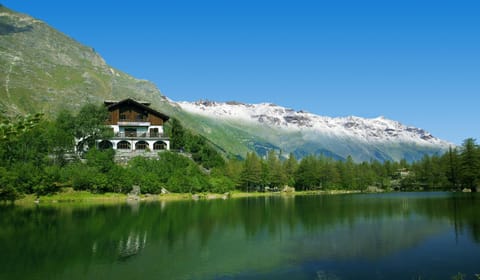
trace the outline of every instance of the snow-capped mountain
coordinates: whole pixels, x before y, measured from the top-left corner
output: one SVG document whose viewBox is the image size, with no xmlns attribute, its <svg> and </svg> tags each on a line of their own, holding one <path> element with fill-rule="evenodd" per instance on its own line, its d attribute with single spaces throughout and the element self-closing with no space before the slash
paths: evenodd
<svg viewBox="0 0 480 280">
<path fill-rule="evenodd" d="M 440 153 L 453 145 L 435 137 L 425 130 L 404 125 L 398 122 L 381 117 L 369 119 L 354 116 L 335 118 L 317 115 L 302 111 L 297 111 L 270 103 L 252 104 L 247 104 L 236 102 L 224 102 L 198 101 L 196 102 L 181 102 L 177 103 L 182 109 L 192 114 L 208 118 L 224 124 L 251 131 L 257 135 L 260 130 L 263 139 L 285 152 L 294 152 L 301 156 L 310 153 L 323 154 L 337 158 L 344 158 L 349 155 L 358 160 L 368 160 L 372 159 L 387 160 L 397 160 L 404 158 L 412 160 L 420 158 L 424 154 Z"/>
</svg>

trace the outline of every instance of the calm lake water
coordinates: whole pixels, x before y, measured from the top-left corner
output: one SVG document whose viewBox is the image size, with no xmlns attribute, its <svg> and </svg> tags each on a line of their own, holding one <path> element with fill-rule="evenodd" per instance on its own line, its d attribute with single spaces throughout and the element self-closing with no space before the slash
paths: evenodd
<svg viewBox="0 0 480 280">
<path fill-rule="evenodd" d="M 450 279 L 459 272 L 465 274 L 467 279 L 476 279 L 474 275 L 480 272 L 480 198 L 479 194 L 427 193 L 392 193 L 325 196 L 269 197 L 227 200 L 141 203 L 109 206 L 77 206 L 65 205 L 28 208 L 20 207 L 0 207 L 0 279 L 269 279 Z"/>
</svg>

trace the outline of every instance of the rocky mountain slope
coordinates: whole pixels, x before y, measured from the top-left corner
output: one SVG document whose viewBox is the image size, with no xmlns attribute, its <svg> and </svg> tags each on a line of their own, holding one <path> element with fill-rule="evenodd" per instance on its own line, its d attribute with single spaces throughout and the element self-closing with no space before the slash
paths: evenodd
<svg viewBox="0 0 480 280">
<path fill-rule="evenodd" d="M 207 118 L 217 123 L 223 123 L 225 127 L 235 127 L 247 131 L 255 131 L 255 134 L 269 144 L 263 149 L 276 148 L 285 152 L 292 152 L 300 157 L 309 154 L 321 154 L 339 159 L 344 159 L 350 155 L 357 161 L 374 159 L 381 160 L 398 160 L 402 159 L 413 160 L 420 158 L 425 153 L 439 153 L 447 149 L 451 144 L 433 136 L 425 130 L 413 127 L 408 127 L 398 122 L 381 117 L 371 119 L 349 116 L 350 117 L 335 118 L 320 116 L 302 111 L 297 111 L 272 104 L 245 104 L 237 102 L 220 103 L 207 101 L 181 102 L 179 104 L 182 109 L 193 114 Z M 262 153 L 261 143 L 251 147 Z M 248 143 L 249 139 L 244 137 L 243 141 Z"/>
<path fill-rule="evenodd" d="M 100 55 L 95 52 L 93 48 L 87 47 L 50 27 L 45 23 L 26 15 L 14 12 L 3 6 L 0 7 L 0 109 L 8 114 L 21 114 L 29 112 L 43 112 L 49 114 L 57 112 L 62 108 L 75 110 L 86 102 L 101 102 L 106 99 L 119 99 L 133 95 L 137 98 L 148 100 L 159 98 L 159 92 L 155 85 L 147 81 L 135 79 L 122 72 L 107 65 Z"/>
<path fill-rule="evenodd" d="M 139 80 L 109 66 L 93 48 L 87 47 L 50 27 L 45 23 L 26 15 L 14 12 L 0 5 L 0 112 L 10 115 L 41 112 L 49 116 L 53 116 L 62 109 L 69 109 L 74 111 L 87 102 L 100 103 L 107 99 L 119 100 L 128 97 L 151 102 L 153 107 L 180 120 L 188 128 L 207 137 L 218 149 L 226 153 L 242 157 L 250 150 L 264 155 L 270 149 L 281 150 L 284 156 L 291 152 L 300 157 L 310 154 L 321 154 L 338 159 L 343 159 L 350 155 L 357 161 L 376 159 L 381 160 L 419 159 L 425 154 L 442 153 L 450 144 L 434 137 L 424 130 L 412 127 L 407 127 L 397 122 L 383 118 L 367 119 L 356 117 L 334 118 L 324 117 L 300 111 L 296 111 L 271 104 L 260 104 L 252 105 L 235 102 L 221 103 L 204 101 L 192 103 L 171 101 L 160 93 L 156 86 L 146 80 Z"/>
</svg>

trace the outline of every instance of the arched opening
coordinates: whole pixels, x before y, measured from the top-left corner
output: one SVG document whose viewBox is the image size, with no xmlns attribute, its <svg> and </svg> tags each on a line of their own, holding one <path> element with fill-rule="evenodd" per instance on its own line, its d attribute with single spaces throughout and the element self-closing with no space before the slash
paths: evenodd
<svg viewBox="0 0 480 280">
<path fill-rule="evenodd" d="M 107 140 L 103 140 L 98 144 L 98 148 L 101 150 L 111 149 L 113 148 L 113 144 L 109 141 Z"/>
<path fill-rule="evenodd" d="M 144 150 L 149 148 L 149 146 L 147 142 L 144 141 L 140 141 L 135 144 L 135 149 L 138 150 Z"/>
<path fill-rule="evenodd" d="M 129 150 L 131 149 L 131 145 L 130 142 L 126 141 L 120 141 L 117 145 L 117 149 L 122 150 Z"/>
<path fill-rule="evenodd" d="M 165 150 L 167 146 L 165 142 L 159 141 L 158 141 L 154 143 L 154 150 Z"/>
</svg>

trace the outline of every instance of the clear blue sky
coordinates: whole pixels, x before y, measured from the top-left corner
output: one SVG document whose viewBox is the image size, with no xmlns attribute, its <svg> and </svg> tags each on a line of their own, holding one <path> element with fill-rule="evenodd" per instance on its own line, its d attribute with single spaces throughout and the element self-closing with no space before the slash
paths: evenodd
<svg viewBox="0 0 480 280">
<path fill-rule="evenodd" d="M 419 0 L 321 0 L 313 1 L 211 0 L 129 1 L 90 0 L 76 1 L 0 0 L 5 6 L 40 19 L 84 44 L 93 47 L 109 64 L 134 76 L 154 82 L 165 95 L 176 101 L 206 99 L 220 101 L 234 100 L 251 103 L 271 102 L 298 110 L 302 109 L 321 115 L 375 117 L 380 115 L 431 131 L 433 135 L 458 144 L 468 137 L 480 138 L 480 0 L 427 1 Z"/>
</svg>

